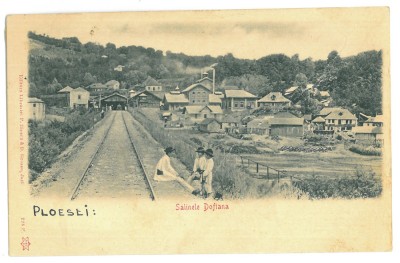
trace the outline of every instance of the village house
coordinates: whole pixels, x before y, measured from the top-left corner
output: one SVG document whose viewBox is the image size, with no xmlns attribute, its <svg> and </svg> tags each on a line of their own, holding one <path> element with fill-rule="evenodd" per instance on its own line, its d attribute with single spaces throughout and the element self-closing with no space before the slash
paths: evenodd
<svg viewBox="0 0 400 263">
<path fill-rule="evenodd" d="M 134 94 L 129 99 L 129 105 L 133 107 L 158 108 L 159 108 L 162 102 L 164 93 L 162 92 L 152 92 L 145 90 L 142 91 Z"/>
<path fill-rule="evenodd" d="M 57 92 L 62 95 L 63 97 L 64 95 L 64 103 L 63 103 L 59 106 L 68 106 L 70 101 L 70 91 L 71 91 L 74 89 L 69 86 L 67 86 Z"/>
<path fill-rule="evenodd" d="M 248 109 L 254 109 L 256 106 L 256 104 L 258 97 L 244 90 L 225 90 L 225 95 L 223 103 L 223 105 L 225 109 L 229 109 L 233 111 L 238 111 Z"/>
<path fill-rule="evenodd" d="M 247 133 L 252 134 L 265 135 L 269 136 L 269 132 L 270 124 L 269 122 L 272 117 L 273 119 L 273 116 L 263 116 L 254 119 L 248 122 L 246 126 L 247 128 Z"/>
<path fill-rule="evenodd" d="M 205 119 L 201 122 L 198 125 L 198 130 L 202 132 L 213 133 L 218 133 L 223 132 L 221 124 L 218 120 L 212 118 L 210 119 Z"/>
<path fill-rule="evenodd" d="M 90 97 L 90 93 L 86 90 L 83 88 L 79 87 L 70 91 L 70 108 L 74 109 L 82 107 L 87 109 L 88 107 Z"/>
<path fill-rule="evenodd" d="M 74 89 L 69 86 L 67 86 L 62 89 L 57 92 L 59 93 L 66 94 L 70 94 L 68 93 Z"/>
<path fill-rule="evenodd" d="M 267 107 L 271 109 L 278 110 L 280 110 L 284 108 L 284 107 L 288 107 L 291 105 L 291 101 L 283 96 L 282 93 L 278 92 L 270 92 L 270 93 L 259 100 L 258 101 L 258 107 Z"/>
<path fill-rule="evenodd" d="M 213 118 L 219 120 L 222 118 L 223 112 L 220 106 L 202 105 L 190 105 L 185 107 L 182 113 L 184 114 L 186 120 L 190 121 L 192 123 L 199 123 L 205 119 Z"/>
<path fill-rule="evenodd" d="M 228 129 L 231 129 L 239 127 L 240 123 L 240 120 L 237 119 L 230 115 L 225 115 L 218 121 L 220 121 L 222 129 L 225 131 Z"/>
<path fill-rule="evenodd" d="M 122 72 L 124 67 L 126 66 L 119 65 L 113 69 L 115 70 L 113 71 L 117 71 Z"/>
<path fill-rule="evenodd" d="M 369 118 L 367 120 L 363 122 L 363 126 L 370 126 L 379 127 L 383 127 L 384 118 L 383 115 L 376 115 L 375 117 L 369 116 L 368 116 Z"/>
<path fill-rule="evenodd" d="M 320 131 L 325 130 L 325 124 L 326 120 L 320 116 L 317 117 L 311 121 L 312 125 L 311 130 L 314 131 Z"/>
<path fill-rule="evenodd" d="M 89 85 L 85 88 L 88 90 L 92 92 L 92 91 L 97 92 L 103 92 L 107 90 L 108 88 L 107 86 L 101 83 L 94 83 Z"/>
<path fill-rule="evenodd" d="M 379 141 L 383 142 L 383 130 L 381 126 L 357 126 L 352 129 L 352 133 L 353 133 L 356 140 L 365 141 L 372 141 L 374 142 Z"/>
<path fill-rule="evenodd" d="M 32 98 L 28 98 L 28 118 L 32 120 L 40 121 L 45 119 L 45 105 L 43 101 L 37 98 L 33 97 Z"/>
<path fill-rule="evenodd" d="M 334 132 L 341 131 L 350 130 L 357 125 L 357 120 L 356 116 L 352 114 L 349 110 L 341 108 L 325 108 L 320 111 L 320 113 L 316 116 L 318 116 L 322 117 L 325 121 L 324 127 L 326 131 L 327 130 L 336 131 Z"/>
<path fill-rule="evenodd" d="M 319 96 L 321 99 L 327 99 L 331 97 L 329 91 L 320 91 Z"/>
<path fill-rule="evenodd" d="M 148 77 L 142 84 L 145 88 L 145 90 L 150 91 L 158 91 L 158 92 L 162 91 L 162 85 L 157 81 L 153 78 L 149 76 Z"/>
<path fill-rule="evenodd" d="M 182 109 L 186 106 L 189 105 L 189 102 L 185 95 L 179 92 L 180 91 L 176 92 L 172 91 L 169 93 L 165 93 L 162 103 L 164 110 L 168 110 L 170 111 Z"/>
<path fill-rule="evenodd" d="M 105 86 L 109 89 L 118 90 L 120 87 L 120 83 L 118 81 L 114 80 L 112 80 L 108 81 L 106 84 L 105 82 Z"/>
<path fill-rule="evenodd" d="M 270 119 L 269 118 L 269 123 L 270 127 L 269 134 L 271 136 L 296 137 L 302 137 L 304 134 L 304 118 L 296 118 L 298 117 L 290 118 L 275 117 Z"/>
<path fill-rule="evenodd" d="M 320 91 L 316 88 L 315 89 L 314 84 L 307 84 L 305 90 L 307 90 L 311 96 L 315 97 L 315 96 L 319 95 Z M 284 95 L 284 96 L 289 98 L 293 96 L 298 90 L 299 86 L 293 86 L 285 90 Z"/>
</svg>

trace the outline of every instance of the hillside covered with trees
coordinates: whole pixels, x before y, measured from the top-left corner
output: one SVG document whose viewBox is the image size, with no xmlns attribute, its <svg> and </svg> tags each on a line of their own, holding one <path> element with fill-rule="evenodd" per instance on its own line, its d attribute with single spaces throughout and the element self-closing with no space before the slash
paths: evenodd
<svg viewBox="0 0 400 263">
<path fill-rule="evenodd" d="M 142 83 L 149 76 L 158 79 L 176 80 L 176 84 L 183 88 L 199 78 L 200 71 L 217 62 L 216 71 L 216 80 L 217 86 L 229 86 L 234 85 L 247 90 L 262 97 L 272 91 L 282 91 L 294 85 L 301 86 L 311 82 L 320 90 L 329 90 L 336 106 L 343 106 L 355 113 L 361 112 L 372 115 L 382 112 L 381 76 L 382 72 L 382 52 L 373 50 L 361 53 L 350 57 L 342 58 L 336 50 L 327 54 L 327 59 L 314 61 L 311 57 L 301 60 L 297 54 L 291 57 L 284 54 L 273 54 L 254 60 L 235 58 L 231 53 L 216 57 L 208 56 L 191 56 L 180 53 L 165 52 L 140 46 L 122 46 L 117 48 L 113 43 L 102 45 L 90 42 L 82 44 L 77 37 L 69 37 L 58 39 L 30 32 L 28 36 L 30 40 L 29 69 L 30 96 L 37 96 L 54 93 L 66 86 L 77 87 L 83 87 L 98 82 L 104 83 L 110 80 L 114 79 L 120 82 L 122 88 L 130 88 Z M 119 65 L 125 66 L 122 71 L 113 70 Z"/>
</svg>

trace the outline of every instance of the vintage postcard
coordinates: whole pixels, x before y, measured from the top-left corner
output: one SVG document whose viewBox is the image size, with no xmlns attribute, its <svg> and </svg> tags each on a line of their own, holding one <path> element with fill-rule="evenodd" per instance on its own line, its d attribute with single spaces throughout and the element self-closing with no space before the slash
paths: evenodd
<svg viewBox="0 0 400 263">
<path fill-rule="evenodd" d="M 180 254 L 392 251 L 392 215 L 389 9 L 384 7 L 346 8 L 93 13 L 26 15 L 9 15 L 6 22 L 9 231 L 10 255 L 27 256 L 52 255 Z"/>
</svg>

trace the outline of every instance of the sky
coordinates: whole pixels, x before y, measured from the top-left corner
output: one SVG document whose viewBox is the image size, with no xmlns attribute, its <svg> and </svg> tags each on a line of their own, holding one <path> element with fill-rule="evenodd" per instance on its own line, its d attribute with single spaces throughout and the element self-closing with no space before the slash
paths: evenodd
<svg viewBox="0 0 400 263">
<path fill-rule="evenodd" d="M 340 8 L 338 9 L 291 9 L 257 10 L 203 11 L 137 12 L 76 14 L 63 15 L 50 15 L 34 16 L 33 23 L 29 21 L 30 29 L 38 33 L 43 33 L 56 38 L 77 36 L 83 44 L 90 41 L 104 45 L 109 42 L 114 43 L 117 47 L 132 45 L 150 47 L 164 51 L 180 52 L 190 55 L 205 55 L 218 56 L 230 53 L 239 58 L 256 59 L 271 54 L 281 53 L 291 56 L 298 53 L 301 59 L 310 57 L 314 59 L 326 59 L 328 54 L 333 50 L 337 50 L 342 57 L 353 55 L 366 50 L 382 50 L 389 41 L 380 35 L 388 28 L 388 8 Z"/>
</svg>

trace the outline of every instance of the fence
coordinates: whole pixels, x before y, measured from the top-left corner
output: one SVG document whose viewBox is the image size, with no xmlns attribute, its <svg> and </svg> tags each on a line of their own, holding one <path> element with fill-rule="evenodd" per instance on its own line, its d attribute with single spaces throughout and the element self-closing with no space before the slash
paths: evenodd
<svg viewBox="0 0 400 263">
<path fill-rule="evenodd" d="M 288 176 L 287 171 L 271 167 L 266 164 L 260 163 L 256 161 L 246 158 L 240 155 L 237 156 L 240 158 L 240 166 L 252 175 L 258 177 L 256 178 L 271 180 L 278 180 L 278 182 L 283 178 L 287 177 Z"/>
</svg>

